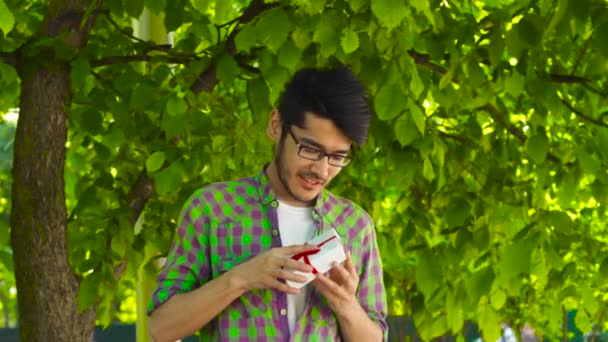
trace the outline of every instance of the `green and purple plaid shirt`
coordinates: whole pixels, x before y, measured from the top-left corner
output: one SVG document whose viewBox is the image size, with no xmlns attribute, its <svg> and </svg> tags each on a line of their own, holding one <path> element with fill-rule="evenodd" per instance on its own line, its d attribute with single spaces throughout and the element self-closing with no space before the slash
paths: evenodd
<svg viewBox="0 0 608 342">
<path fill-rule="evenodd" d="M 175 294 L 191 291 L 254 256 L 274 247 L 282 247 L 277 218 L 278 203 L 263 170 L 257 176 L 226 182 L 211 184 L 195 192 L 186 203 L 181 213 L 176 236 L 148 307 L 149 314 Z M 255 290 L 249 291 L 236 300 L 201 330 L 203 340 L 220 341 L 336 341 L 341 339 L 337 319 L 321 294 L 313 288 L 308 293 L 306 308 L 293 333 L 289 331 L 287 312 L 287 295 L 274 289 Z M 381 326 L 386 341 L 388 336 L 386 318 L 387 308 L 381 261 L 376 241 L 373 221 L 365 211 L 350 201 L 333 195 L 325 189 L 317 200 L 313 212 L 317 234 L 331 227 L 335 229 L 342 240 L 346 249 L 351 250 L 354 264 L 357 268 L 360 279 L 357 295 L 360 303 L 370 318 Z"/>
</svg>

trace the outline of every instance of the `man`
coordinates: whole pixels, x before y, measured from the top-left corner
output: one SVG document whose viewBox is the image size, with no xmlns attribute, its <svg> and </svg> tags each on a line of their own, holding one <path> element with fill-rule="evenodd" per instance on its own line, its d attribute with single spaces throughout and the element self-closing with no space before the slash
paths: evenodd
<svg viewBox="0 0 608 342">
<path fill-rule="evenodd" d="M 276 142 L 275 157 L 258 175 L 240 180 L 209 185 L 195 192 L 185 204 L 181 214 L 176 236 L 149 306 L 151 334 L 156 341 L 172 341 L 191 334 L 200 328 L 205 340 L 236 341 L 379 341 L 387 338 L 386 303 L 381 266 L 372 219 L 363 209 L 348 200 L 334 196 L 324 188 L 349 162 L 353 142 L 360 144 L 365 142 L 371 115 L 363 88 L 355 76 L 346 67 L 329 70 L 303 70 L 297 73 L 283 95 L 279 108 L 271 113 L 267 133 Z M 305 278 L 290 271 L 312 272 L 311 266 L 290 258 L 295 254 L 316 250 L 315 246 L 303 245 L 307 240 L 331 228 L 335 229 L 347 251 L 347 258 L 343 265 L 336 264 L 327 275 L 317 274 L 315 280 L 301 289 L 288 286 L 285 281 L 304 282 Z"/>
</svg>

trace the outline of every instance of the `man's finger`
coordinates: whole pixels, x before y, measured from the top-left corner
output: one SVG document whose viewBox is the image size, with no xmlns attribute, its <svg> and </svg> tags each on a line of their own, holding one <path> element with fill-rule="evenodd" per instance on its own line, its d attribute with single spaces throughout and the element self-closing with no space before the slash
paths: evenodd
<svg viewBox="0 0 608 342">
<path fill-rule="evenodd" d="M 341 288 L 339 285 L 328 277 L 320 273 L 318 274 L 317 275 L 317 280 L 325 287 L 330 291 L 335 294 L 337 294 L 340 292 Z"/>
<path fill-rule="evenodd" d="M 313 271 L 313 267 L 303 262 L 294 260 L 290 258 L 284 258 L 281 262 L 281 266 L 284 268 L 289 269 L 298 270 L 302 272 L 309 273 Z"/>
<path fill-rule="evenodd" d="M 317 246 L 313 245 L 294 245 L 285 247 L 278 248 L 276 249 L 279 254 L 287 256 L 288 255 L 293 255 L 305 252 L 312 251 L 316 251 L 320 250 Z"/>
<path fill-rule="evenodd" d="M 303 283 L 307 281 L 307 278 L 301 275 L 285 270 L 281 270 L 277 272 L 277 278 L 288 280 L 296 282 Z"/>
<path fill-rule="evenodd" d="M 278 280 L 274 279 L 269 286 L 283 292 L 290 294 L 298 294 L 300 293 L 300 289 L 292 287 Z"/>
<path fill-rule="evenodd" d="M 352 260 L 352 254 L 350 250 L 347 253 L 347 257 L 346 261 L 344 265 L 346 269 L 351 275 L 354 280 L 358 279 L 358 275 L 354 266 L 354 264 Z"/>
</svg>

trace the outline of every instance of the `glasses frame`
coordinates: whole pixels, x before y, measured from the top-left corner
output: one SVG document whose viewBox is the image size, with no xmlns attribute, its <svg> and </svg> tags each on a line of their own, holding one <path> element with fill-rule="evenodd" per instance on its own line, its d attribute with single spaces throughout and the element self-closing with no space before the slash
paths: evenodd
<svg viewBox="0 0 608 342">
<path fill-rule="evenodd" d="M 342 168 L 350 164 L 353 158 L 348 155 L 328 153 L 318 148 L 305 145 L 301 144 L 291 129 L 291 127 L 286 127 L 288 133 L 294 141 L 296 146 L 298 149 L 298 156 L 308 160 L 315 161 L 320 161 L 327 156 L 329 165 Z M 302 149 L 307 149 L 318 153 L 318 158 L 311 158 L 307 156 L 302 155 Z M 345 163 L 338 164 L 332 161 L 332 157 L 336 158 L 337 157 L 343 159 Z"/>
</svg>

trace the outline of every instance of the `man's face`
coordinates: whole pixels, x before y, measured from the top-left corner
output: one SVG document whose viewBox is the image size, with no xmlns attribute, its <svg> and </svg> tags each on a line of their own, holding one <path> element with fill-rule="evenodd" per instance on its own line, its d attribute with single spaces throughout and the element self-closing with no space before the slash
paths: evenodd
<svg viewBox="0 0 608 342">
<path fill-rule="evenodd" d="M 342 169 L 338 166 L 330 165 L 328 157 L 316 161 L 307 159 L 299 155 L 299 150 L 303 149 L 303 155 L 309 155 L 315 150 L 319 150 L 325 153 L 340 156 L 348 155 L 351 145 L 351 140 L 347 137 L 335 126 L 331 120 L 322 118 L 312 114 L 306 114 L 305 128 L 290 126 L 291 135 L 289 131 L 283 132 L 282 139 L 278 140 L 275 160 L 278 176 L 284 191 L 284 200 L 296 204 L 309 204 L 329 183 Z"/>
</svg>

